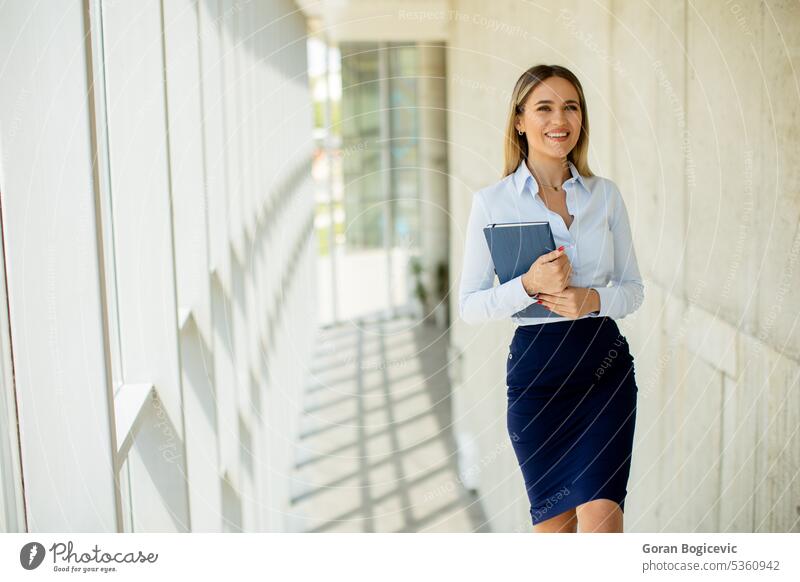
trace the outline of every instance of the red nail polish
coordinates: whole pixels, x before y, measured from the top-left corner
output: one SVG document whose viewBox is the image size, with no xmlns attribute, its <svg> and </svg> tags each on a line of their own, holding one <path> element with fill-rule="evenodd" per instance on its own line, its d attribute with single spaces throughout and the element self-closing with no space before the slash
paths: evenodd
<svg viewBox="0 0 800 582">
<path fill-rule="evenodd" d="M 539 300 L 535 303 L 540 304 L 543 302 L 540 300 Z"/>
<path fill-rule="evenodd" d="M 563 245 L 559 247 L 558 250 L 561 251 L 565 248 L 564 247 Z"/>
</svg>

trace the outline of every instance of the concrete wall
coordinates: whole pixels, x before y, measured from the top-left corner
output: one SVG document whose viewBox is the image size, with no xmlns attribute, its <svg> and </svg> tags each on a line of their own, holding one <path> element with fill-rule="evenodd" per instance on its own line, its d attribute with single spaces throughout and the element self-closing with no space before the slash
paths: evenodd
<svg viewBox="0 0 800 582">
<path fill-rule="evenodd" d="M 0 317 L 3 401 L 0 431 L 4 530 L 16 531 L 284 531 L 293 527 L 286 519 L 300 398 L 315 331 L 313 208 L 310 179 L 312 117 L 306 71 L 306 20 L 291 0 L 261 3 L 226 0 L 151 0 L 127 3 L 78 0 L 42 6 L 15 0 L 4 5 L 0 29 L 0 115 L 2 227 L 10 332 Z M 13 361 L 13 386 L 7 370 L 7 357 Z M 15 445 L 20 452 L 18 460 L 6 453 Z M 24 483 L 24 516 L 18 497 Z"/>
<path fill-rule="evenodd" d="M 448 67 L 453 282 L 460 276 L 463 236 L 472 191 L 500 179 L 503 126 L 512 85 L 523 70 L 536 63 L 562 64 L 574 70 L 585 87 L 591 124 L 591 169 L 618 182 L 631 216 L 639 264 L 646 279 L 645 302 L 638 312 L 618 322 L 633 347 L 640 393 L 635 447 L 625 520 L 629 531 L 800 531 L 800 334 L 797 330 L 800 238 L 799 79 L 800 8 L 789 2 L 663 2 L 647 4 L 633 1 L 565 2 L 546 11 L 525 2 L 458 0 L 451 3 Z M 523 482 L 505 431 L 505 359 L 513 327 L 509 321 L 468 327 L 454 315 L 455 401 L 456 430 L 472 461 L 500 449 L 478 474 L 478 485 L 495 531 L 526 531 L 530 527 Z"/>
</svg>

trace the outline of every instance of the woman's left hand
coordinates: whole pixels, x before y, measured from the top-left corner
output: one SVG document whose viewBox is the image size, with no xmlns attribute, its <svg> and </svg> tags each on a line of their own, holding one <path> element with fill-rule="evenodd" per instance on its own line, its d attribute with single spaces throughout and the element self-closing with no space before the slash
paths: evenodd
<svg viewBox="0 0 800 582">
<path fill-rule="evenodd" d="M 591 288 L 575 287 L 569 286 L 560 292 L 552 294 L 538 292 L 539 303 L 546 307 L 555 313 L 570 318 L 577 318 L 594 311 L 599 311 L 600 307 L 600 297 L 596 290 Z"/>
</svg>

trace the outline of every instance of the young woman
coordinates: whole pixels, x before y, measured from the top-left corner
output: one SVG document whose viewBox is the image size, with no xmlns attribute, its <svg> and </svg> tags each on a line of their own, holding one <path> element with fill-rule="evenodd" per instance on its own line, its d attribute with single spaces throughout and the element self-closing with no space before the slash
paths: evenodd
<svg viewBox="0 0 800 582">
<path fill-rule="evenodd" d="M 628 343 L 614 321 L 636 311 L 643 301 L 644 289 L 633 247 L 628 212 L 616 183 L 593 174 L 587 166 L 589 127 L 584 94 L 580 82 L 567 68 L 538 64 L 521 75 L 512 94 L 505 139 L 504 179 L 474 194 L 467 232 L 459 295 L 461 319 L 471 324 L 510 317 L 517 326 L 509 348 L 506 372 L 508 429 L 526 486 L 534 532 L 621 531 L 634 432 L 637 394 L 633 360 Z M 524 274 L 494 287 L 494 266 L 482 230 L 488 223 L 548 221 L 558 249 L 538 258 Z M 548 317 L 523 317 L 516 314 L 536 301 L 548 309 Z"/>
</svg>

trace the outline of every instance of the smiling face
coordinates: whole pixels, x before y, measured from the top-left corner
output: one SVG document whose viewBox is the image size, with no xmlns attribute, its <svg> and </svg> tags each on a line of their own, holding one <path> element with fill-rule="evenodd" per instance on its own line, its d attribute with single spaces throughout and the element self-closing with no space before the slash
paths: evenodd
<svg viewBox="0 0 800 582">
<path fill-rule="evenodd" d="M 524 111 L 516 116 L 516 130 L 525 132 L 527 138 L 529 157 L 543 157 L 564 159 L 577 143 L 580 136 L 582 117 L 578 92 L 569 80 L 559 77 L 549 77 L 540 83 L 528 96 L 524 104 Z"/>
</svg>

